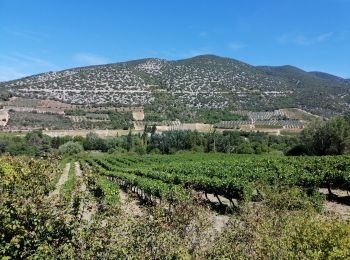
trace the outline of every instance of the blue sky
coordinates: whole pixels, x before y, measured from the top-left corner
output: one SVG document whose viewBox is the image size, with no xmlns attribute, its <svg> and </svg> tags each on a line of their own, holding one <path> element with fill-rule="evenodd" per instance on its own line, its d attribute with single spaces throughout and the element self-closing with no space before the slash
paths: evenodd
<svg viewBox="0 0 350 260">
<path fill-rule="evenodd" d="M 294 65 L 306 70 L 319 70 L 350 78 L 350 0 L 249 0 L 245 1 L 223 0 L 135 0 L 121 1 L 114 0 L 0 0 L 0 81 L 8 80 L 36 73 L 59 70 L 73 67 L 122 61 L 147 57 L 155 57 L 169 59 L 181 59 L 208 53 L 238 59 L 253 65 Z"/>
</svg>

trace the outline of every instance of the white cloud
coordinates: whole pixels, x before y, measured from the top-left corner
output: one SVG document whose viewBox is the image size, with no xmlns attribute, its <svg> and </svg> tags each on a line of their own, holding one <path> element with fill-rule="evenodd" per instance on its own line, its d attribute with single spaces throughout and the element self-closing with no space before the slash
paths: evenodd
<svg viewBox="0 0 350 260">
<path fill-rule="evenodd" d="M 231 50 L 238 50 L 244 48 L 245 46 L 244 44 L 235 42 L 231 42 L 228 46 Z"/>
<path fill-rule="evenodd" d="M 298 45 L 305 46 L 311 45 L 324 42 L 328 40 L 332 37 L 334 33 L 332 32 L 326 32 L 328 33 L 317 34 L 319 35 L 308 36 L 301 34 L 284 34 L 277 38 L 277 42 L 281 44 L 288 44 L 290 43 Z"/>
<path fill-rule="evenodd" d="M 94 65 L 105 64 L 109 62 L 108 59 L 105 58 L 101 56 L 89 53 L 78 53 L 74 55 L 74 60 L 78 62 L 79 64 L 84 65 Z"/>
</svg>

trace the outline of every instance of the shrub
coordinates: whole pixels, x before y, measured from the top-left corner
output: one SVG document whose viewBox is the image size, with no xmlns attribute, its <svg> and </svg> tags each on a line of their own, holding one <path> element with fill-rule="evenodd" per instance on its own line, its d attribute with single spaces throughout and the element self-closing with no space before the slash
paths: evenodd
<svg viewBox="0 0 350 260">
<path fill-rule="evenodd" d="M 147 153 L 146 147 L 144 146 L 138 146 L 135 148 L 135 152 L 140 155 L 143 155 Z"/>
<path fill-rule="evenodd" d="M 70 141 L 60 146 L 59 149 L 60 154 L 65 155 L 72 155 L 77 154 L 83 151 L 84 150 L 81 144 L 76 142 Z"/>
<path fill-rule="evenodd" d="M 336 218 L 332 215 L 318 215 L 314 210 L 287 210 L 275 211 L 265 205 L 258 207 L 248 207 L 241 209 L 241 213 L 239 217 L 233 217 L 229 226 L 220 237 L 209 251 L 203 258 L 208 259 L 349 259 L 350 255 L 350 227 L 349 223 Z"/>
</svg>

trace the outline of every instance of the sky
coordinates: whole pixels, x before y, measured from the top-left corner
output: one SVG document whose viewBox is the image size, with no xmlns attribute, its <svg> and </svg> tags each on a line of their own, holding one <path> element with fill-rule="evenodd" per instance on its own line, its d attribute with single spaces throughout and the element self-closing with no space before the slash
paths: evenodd
<svg viewBox="0 0 350 260">
<path fill-rule="evenodd" d="M 350 79 L 350 0 L 249 0 L 243 1 L 227 0 L 96 0 L 0 0 L 0 82 L 43 72 L 60 70 L 74 67 L 118 62 L 149 57 L 162 58 L 172 60 L 182 59 L 204 54 L 213 54 L 237 59 L 253 65 L 293 65 L 308 71 L 323 71 Z"/>
</svg>

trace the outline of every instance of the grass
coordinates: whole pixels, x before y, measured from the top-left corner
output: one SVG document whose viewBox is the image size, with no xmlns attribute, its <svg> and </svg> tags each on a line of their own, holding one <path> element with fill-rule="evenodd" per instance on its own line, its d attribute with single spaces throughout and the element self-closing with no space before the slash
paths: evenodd
<svg viewBox="0 0 350 260">
<path fill-rule="evenodd" d="M 308 121 L 312 121 L 318 118 L 316 115 L 313 115 L 306 112 L 302 110 L 300 110 L 293 108 L 285 108 L 287 109 L 282 109 L 287 112 L 291 118 L 302 120 Z"/>
<path fill-rule="evenodd" d="M 68 161 L 67 157 L 66 159 L 61 160 L 58 165 L 58 169 L 57 172 L 51 180 L 49 185 L 51 190 L 54 190 L 60 178 L 63 173 L 65 167 Z"/>
<path fill-rule="evenodd" d="M 70 161 L 71 165 L 67 181 L 63 184 L 60 191 L 60 195 L 62 200 L 65 204 L 71 203 L 72 193 L 75 181 L 75 172 L 74 165 L 73 161 Z"/>
<path fill-rule="evenodd" d="M 12 139 L 18 137 L 22 137 L 26 135 L 26 133 L 24 132 L 0 132 L 0 139 L 7 139 L 5 140 Z"/>
<path fill-rule="evenodd" d="M 301 135 L 300 134 L 300 131 L 283 130 L 279 133 L 282 135 L 297 136 Z"/>
</svg>

